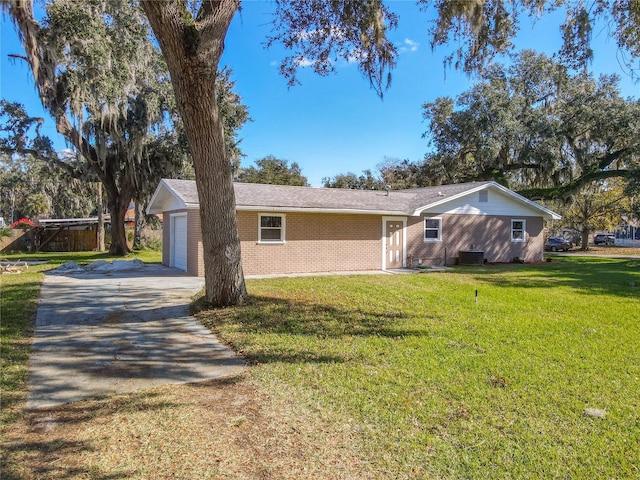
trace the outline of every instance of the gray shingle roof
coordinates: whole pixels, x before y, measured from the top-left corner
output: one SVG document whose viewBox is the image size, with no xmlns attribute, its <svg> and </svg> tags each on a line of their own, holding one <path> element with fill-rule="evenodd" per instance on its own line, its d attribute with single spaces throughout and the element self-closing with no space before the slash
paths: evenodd
<svg viewBox="0 0 640 480">
<path fill-rule="evenodd" d="M 195 181 L 191 180 L 167 179 L 161 180 L 166 183 L 168 187 L 188 205 L 199 205 L 199 199 Z"/>
<path fill-rule="evenodd" d="M 487 181 L 394 191 L 373 191 L 256 184 L 246 183 L 234 183 L 237 210 L 286 210 L 367 213 L 394 215 L 411 215 L 419 209 L 446 201 L 460 195 L 491 186 L 502 190 L 546 213 L 556 215 L 542 207 L 491 181 Z M 187 180 L 163 179 L 162 183 L 188 207 L 198 206 L 199 202 L 195 181 Z"/>
<path fill-rule="evenodd" d="M 470 183 L 397 191 L 376 191 L 273 185 L 246 183 L 234 183 L 237 209 L 258 209 L 262 208 L 301 209 L 335 211 L 342 210 L 360 212 L 385 212 L 391 214 L 407 214 L 418 208 L 442 199 L 456 195 L 491 182 Z M 198 205 L 198 196 L 195 182 L 190 180 L 165 179 L 166 185 L 188 205 Z"/>
<path fill-rule="evenodd" d="M 317 210 L 346 210 L 368 212 L 379 212 L 402 213 L 409 207 L 414 195 L 391 192 L 388 196 L 385 191 L 372 191 L 326 188 L 317 188 L 271 185 L 238 183 L 234 184 L 238 208 L 249 207 L 289 208 Z"/>
</svg>

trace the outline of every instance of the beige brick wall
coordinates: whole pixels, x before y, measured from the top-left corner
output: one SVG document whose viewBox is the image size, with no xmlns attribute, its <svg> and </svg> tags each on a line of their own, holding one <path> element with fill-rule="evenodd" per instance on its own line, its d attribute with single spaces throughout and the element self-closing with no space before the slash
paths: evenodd
<svg viewBox="0 0 640 480">
<path fill-rule="evenodd" d="M 244 275 L 287 273 L 308 273 L 330 271 L 365 270 L 382 269 L 382 218 L 378 215 L 325 214 L 321 213 L 286 213 L 285 244 L 258 244 L 258 212 L 238 211 L 238 228 L 240 233 Z M 437 265 L 456 263 L 459 250 L 474 248 L 484 250 L 484 255 L 488 262 L 509 262 L 518 257 L 526 261 L 541 261 L 543 249 L 543 219 L 538 217 L 517 217 L 526 220 L 527 241 L 520 243 L 510 241 L 512 217 L 475 216 L 471 215 L 433 215 L 442 218 L 443 242 L 424 243 L 424 217 L 407 217 L 406 256 L 412 256 L 416 260 L 421 257 L 425 264 Z M 189 210 L 187 223 L 188 233 L 188 274 L 204 276 L 204 269 L 199 210 Z M 163 216 L 164 225 L 163 234 L 163 264 L 169 265 L 170 221 L 169 214 L 179 212 L 165 212 Z"/>
<path fill-rule="evenodd" d="M 244 275 L 254 275 L 284 273 L 309 273 L 314 272 L 381 269 L 381 247 L 382 221 L 380 216 L 372 215 L 351 215 L 286 213 L 285 244 L 258 244 L 258 212 L 238 211 L 238 230 L 240 235 Z M 195 275 L 204 276 L 204 268 L 199 211 L 190 210 L 188 220 L 189 249 L 188 254 L 188 273 Z"/>
<path fill-rule="evenodd" d="M 407 228 L 407 256 L 411 255 L 415 259 L 422 258 L 425 264 L 438 265 L 456 263 L 459 251 L 472 248 L 483 250 L 485 259 L 490 262 L 511 262 L 515 256 L 527 261 L 541 261 L 544 242 L 542 217 L 485 216 L 463 215 L 450 215 L 428 214 L 429 217 L 442 217 L 442 242 L 424 242 L 424 217 L 409 217 Z M 527 242 L 511 242 L 511 219 L 526 219 Z"/>
<path fill-rule="evenodd" d="M 361 215 L 310 213 L 286 213 L 285 244 L 258 244 L 258 212 L 239 211 L 238 216 L 238 226 L 241 242 L 244 274 L 248 275 L 282 273 L 299 273 L 314 272 L 381 269 L 381 250 L 382 218 L 377 215 Z"/>
<path fill-rule="evenodd" d="M 187 223 L 187 240 L 188 244 L 187 249 L 187 272 L 192 275 L 197 276 L 204 276 L 203 252 L 201 227 L 199 209 L 194 210 L 188 210 Z"/>
</svg>

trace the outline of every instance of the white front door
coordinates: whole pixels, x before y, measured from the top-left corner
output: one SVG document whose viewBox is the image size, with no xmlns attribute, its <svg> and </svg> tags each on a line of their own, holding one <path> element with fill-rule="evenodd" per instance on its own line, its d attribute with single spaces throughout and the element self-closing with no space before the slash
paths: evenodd
<svg viewBox="0 0 640 480">
<path fill-rule="evenodd" d="M 403 238 L 403 221 L 393 220 L 387 220 L 385 224 L 386 235 L 385 242 L 385 268 L 389 269 L 402 268 L 403 264 L 404 239 Z"/>
<path fill-rule="evenodd" d="M 171 217 L 171 235 L 170 262 L 170 266 L 186 271 L 187 269 L 187 217 L 185 213 L 184 215 L 176 215 Z"/>
</svg>

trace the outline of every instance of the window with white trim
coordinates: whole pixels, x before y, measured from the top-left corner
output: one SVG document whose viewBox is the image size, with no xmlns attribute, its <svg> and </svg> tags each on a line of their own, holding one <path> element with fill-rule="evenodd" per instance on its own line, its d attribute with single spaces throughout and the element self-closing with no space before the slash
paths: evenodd
<svg viewBox="0 0 640 480">
<path fill-rule="evenodd" d="M 425 218 L 424 223 L 425 227 L 424 234 L 424 242 L 437 242 L 442 240 L 442 218 Z"/>
<path fill-rule="evenodd" d="M 285 243 L 285 215 L 281 214 L 259 214 L 259 243 Z"/>
<path fill-rule="evenodd" d="M 526 242 L 526 221 L 521 219 L 511 219 L 511 242 Z"/>
</svg>

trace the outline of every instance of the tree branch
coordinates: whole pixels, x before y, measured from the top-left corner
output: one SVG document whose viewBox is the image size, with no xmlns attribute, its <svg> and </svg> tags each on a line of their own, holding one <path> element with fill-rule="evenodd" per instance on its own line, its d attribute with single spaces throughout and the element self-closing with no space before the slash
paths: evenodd
<svg viewBox="0 0 640 480">
<path fill-rule="evenodd" d="M 516 192 L 521 195 L 533 200 L 543 200 L 562 199 L 566 198 L 587 184 L 599 180 L 604 180 L 610 178 L 632 178 L 638 175 L 638 171 L 618 169 L 620 170 L 611 170 L 590 172 L 581 176 L 566 184 L 561 186 L 546 188 L 537 188 L 523 189 Z"/>
<path fill-rule="evenodd" d="M 196 23 L 200 34 L 199 43 L 199 48 L 204 52 L 211 50 L 214 52 L 217 64 L 224 48 L 224 39 L 233 17 L 240 7 L 240 0 L 204 0 L 196 17 Z"/>
<path fill-rule="evenodd" d="M 8 57 L 14 59 L 19 59 L 28 62 L 28 59 L 26 55 L 16 54 L 8 54 Z"/>
<path fill-rule="evenodd" d="M 175 50 L 177 48 L 182 49 L 182 55 L 164 55 L 171 72 L 183 71 L 181 59 L 188 53 L 192 54 L 195 49 L 198 39 L 197 32 L 192 14 L 188 10 L 184 0 L 168 0 L 164 1 L 150 0 L 141 0 L 141 5 L 154 32 L 163 32 L 163 35 L 155 35 L 163 52 Z M 170 65 L 171 61 L 175 61 L 176 65 Z"/>
<path fill-rule="evenodd" d="M 635 144 L 630 146 L 608 153 L 598 161 L 598 169 L 604 169 L 623 156 L 630 153 L 634 150 L 638 150 L 640 147 L 638 144 Z"/>
</svg>

